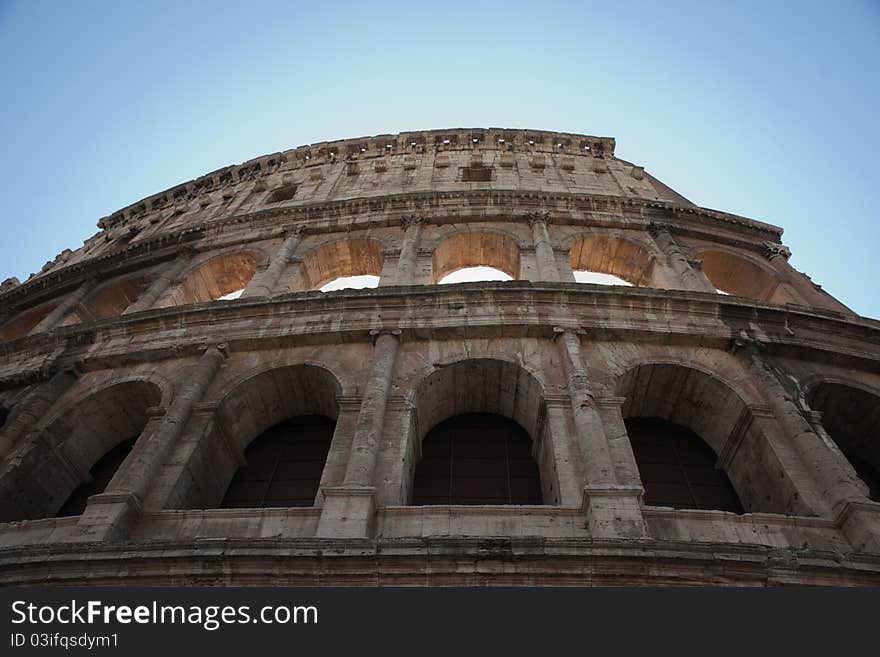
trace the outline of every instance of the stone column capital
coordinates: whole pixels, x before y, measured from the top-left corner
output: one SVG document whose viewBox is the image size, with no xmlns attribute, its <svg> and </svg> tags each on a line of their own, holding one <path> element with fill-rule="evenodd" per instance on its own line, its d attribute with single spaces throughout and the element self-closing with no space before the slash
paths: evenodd
<svg viewBox="0 0 880 657">
<path fill-rule="evenodd" d="M 301 236 L 305 232 L 306 228 L 306 224 L 291 224 L 293 225 L 288 225 L 283 228 L 282 232 L 285 237 L 294 237 Z"/>
<path fill-rule="evenodd" d="M 420 226 L 426 224 L 427 220 L 425 216 L 421 214 L 411 214 L 407 215 L 403 215 L 400 220 L 400 223 L 403 228 L 408 228 L 411 226 Z"/>
<path fill-rule="evenodd" d="M 649 223 L 647 230 L 652 237 L 656 237 L 663 233 L 671 234 L 671 228 L 669 224 L 660 223 L 654 222 Z"/>
<path fill-rule="evenodd" d="M 375 345 L 377 341 L 381 336 L 388 335 L 394 337 L 399 342 L 401 339 L 402 334 L 402 330 L 398 328 L 399 329 L 374 329 L 370 330 L 369 334 L 372 342 Z"/>
<path fill-rule="evenodd" d="M 551 213 L 546 210 L 542 211 L 534 211 L 526 213 L 526 218 L 530 225 L 534 225 L 536 223 L 542 223 L 545 225 L 551 224 Z"/>
<path fill-rule="evenodd" d="M 585 335 L 586 335 L 586 330 L 580 327 L 576 327 L 554 326 L 553 329 L 554 339 L 562 337 L 566 334 L 572 334 L 579 337 Z"/>
<path fill-rule="evenodd" d="M 773 260 L 774 258 L 781 257 L 786 261 L 791 257 L 791 252 L 789 248 L 782 244 L 768 241 L 762 242 L 762 254 L 769 260 Z"/>
</svg>

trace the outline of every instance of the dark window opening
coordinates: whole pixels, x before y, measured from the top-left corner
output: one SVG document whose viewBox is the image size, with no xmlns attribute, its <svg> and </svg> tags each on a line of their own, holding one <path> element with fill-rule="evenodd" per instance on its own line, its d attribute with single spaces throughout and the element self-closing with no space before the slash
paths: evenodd
<svg viewBox="0 0 880 657">
<path fill-rule="evenodd" d="M 4 407 L 0 406 L 0 430 L 4 427 L 9 414 L 9 410 Z"/>
<path fill-rule="evenodd" d="M 871 500 L 880 501 L 880 473 L 868 462 L 853 453 L 844 453 L 858 476 L 867 486 L 869 490 L 868 496 Z"/>
<path fill-rule="evenodd" d="M 269 203 L 276 203 L 293 199 L 297 190 L 297 185 L 286 185 L 272 191 L 266 202 Z"/>
<path fill-rule="evenodd" d="M 462 414 L 440 423 L 427 434 L 422 445 L 422 459 L 416 468 L 414 484 L 413 505 L 463 504 L 472 505 L 494 505 L 501 504 L 538 505 L 543 503 L 540 475 L 537 465 L 531 454 L 532 442 L 528 433 L 513 420 L 494 414 Z"/>
<path fill-rule="evenodd" d="M 676 508 L 718 510 L 743 513 L 742 505 L 726 473 L 715 467 L 716 456 L 713 450 L 696 434 L 684 427 L 659 418 L 640 417 L 627 419 L 625 423 L 645 491 L 645 503 L 652 506 L 664 506 Z"/>
<path fill-rule="evenodd" d="M 120 443 L 113 448 L 97 461 L 90 471 L 91 480 L 80 484 L 73 492 L 58 512 L 55 517 L 80 516 L 85 510 L 89 496 L 102 494 L 118 469 L 133 447 L 138 437 L 134 437 Z"/>
<path fill-rule="evenodd" d="M 462 173 L 461 179 L 465 182 L 490 182 L 492 179 L 492 167 L 472 166 L 470 167 L 464 167 L 461 169 Z"/>
<path fill-rule="evenodd" d="M 221 508 L 310 507 L 314 504 L 335 427 L 335 420 L 322 416 L 300 416 L 280 423 L 270 428 L 254 440 L 245 452 L 246 465 L 238 470 L 231 482 L 221 503 Z"/>
</svg>

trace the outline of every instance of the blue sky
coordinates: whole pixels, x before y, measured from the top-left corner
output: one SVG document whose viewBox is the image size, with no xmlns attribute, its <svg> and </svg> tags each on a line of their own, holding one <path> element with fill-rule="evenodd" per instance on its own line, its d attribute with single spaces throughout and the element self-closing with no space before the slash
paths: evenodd
<svg viewBox="0 0 880 657">
<path fill-rule="evenodd" d="M 880 66 L 880 1 L 793 2 L 461 2 L 61 2 L 0 0 L 0 140 L 2 144 L 0 276 L 25 278 L 65 248 L 76 248 L 95 231 L 98 218 L 139 199 L 228 164 L 311 142 L 405 130 L 450 127 L 526 127 L 616 137 L 619 157 L 638 163 L 695 203 L 780 225 L 794 254 L 791 262 L 860 314 L 880 319 L 878 201 Z"/>
</svg>

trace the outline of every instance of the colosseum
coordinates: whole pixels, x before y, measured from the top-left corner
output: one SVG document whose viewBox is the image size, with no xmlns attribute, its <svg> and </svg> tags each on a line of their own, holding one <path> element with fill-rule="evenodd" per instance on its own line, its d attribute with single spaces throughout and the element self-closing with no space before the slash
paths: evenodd
<svg viewBox="0 0 880 657">
<path fill-rule="evenodd" d="M 9 278 L 0 289 L 0 582 L 9 585 L 577 585 L 879 585 L 880 573 L 880 323 L 851 311 L 790 265 L 781 227 L 695 205 L 637 165 L 615 158 L 615 139 L 541 131 L 455 128 L 312 144 L 227 167 L 141 200 L 98 221 L 99 232 L 22 283 Z"/>
</svg>

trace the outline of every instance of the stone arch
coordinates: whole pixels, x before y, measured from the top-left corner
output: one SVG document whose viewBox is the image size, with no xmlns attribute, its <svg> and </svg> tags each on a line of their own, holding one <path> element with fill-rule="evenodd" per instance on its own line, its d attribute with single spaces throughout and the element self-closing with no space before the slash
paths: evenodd
<svg viewBox="0 0 880 657">
<path fill-rule="evenodd" d="M 89 322 L 121 315 L 130 305 L 134 303 L 149 286 L 153 278 L 151 274 L 133 274 L 109 281 L 101 285 L 86 296 L 64 324 L 73 324 L 79 322 Z"/>
<path fill-rule="evenodd" d="M 660 420 L 682 428 L 700 438 L 714 452 L 717 468 L 723 470 L 729 479 L 741 505 L 746 511 L 791 512 L 797 493 L 785 477 L 777 455 L 769 446 L 759 425 L 755 420 L 753 409 L 733 387 L 709 372 L 686 365 L 663 362 L 649 362 L 635 365 L 619 377 L 616 394 L 626 399 L 621 409 L 625 421 L 640 419 Z M 637 446 L 633 444 L 637 462 L 642 470 Z"/>
<path fill-rule="evenodd" d="M 711 283 L 719 290 L 732 295 L 765 301 L 772 300 L 780 281 L 778 275 L 768 266 L 742 254 L 719 248 L 701 249 L 697 254 L 702 262 L 702 269 Z"/>
<path fill-rule="evenodd" d="M 299 280 L 297 288 L 303 290 L 316 290 L 337 279 L 358 276 L 381 276 L 384 262 L 384 247 L 382 242 L 373 238 L 358 238 L 338 240 L 322 244 L 305 255 L 302 259 L 299 271 Z"/>
<path fill-rule="evenodd" d="M 38 436 L 32 436 L 19 446 L 0 476 L 0 520 L 15 520 L 47 517 L 57 513 L 77 487 L 92 480 L 92 467 L 120 443 L 137 438 L 147 425 L 149 409 L 160 405 L 163 391 L 153 383 L 142 380 L 130 380 L 105 386 L 67 403 L 49 418 Z"/>
<path fill-rule="evenodd" d="M 408 451 L 409 489 L 403 499 L 411 499 L 418 486 L 416 474 L 423 455 L 423 442 L 430 433 L 449 419 L 480 415 L 475 421 L 483 421 L 489 416 L 498 416 L 515 424 L 531 441 L 531 457 L 538 468 L 542 501 L 546 504 L 558 503 L 558 486 L 544 396 L 544 389 L 539 380 L 521 366 L 511 361 L 492 358 L 469 358 L 455 361 L 439 367 L 419 381 L 408 396 L 412 403 L 410 426 L 410 447 Z"/>
<path fill-rule="evenodd" d="M 635 286 L 649 286 L 651 282 L 654 260 L 647 248 L 636 241 L 625 237 L 603 234 L 590 234 L 572 240 L 569 249 L 570 264 L 573 272 L 586 271 L 614 276 Z"/>
<path fill-rule="evenodd" d="M 499 270 L 514 279 L 520 278 L 521 264 L 520 247 L 516 240 L 505 233 L 491 230 L 457 232 L 442 240 L 434 250 L 432 258 L 432 283 L 437 283 L 446 276 L 461 269 L 483 266 Z"/>
<path fill-rule="evenodd" d="M 173 306 L 213 301 L 242 289 L 249 283 L 264 259 L 264 255 L 260 251 L 250 250 L 240 250 L 215 255 L 191 268 L 175 291 L 160 305 Z"/>
<path fill-rule="evenodd" d="M 188 508 L 215 508 L 224 504 L 226 494 L 240 472 L 256 462 L 248 450 L 251 445 L 270 434 L 274 436 L 276 447 L 299 436 L 291 422 L 297 418 L 325 418 L 329 423 L 329 435 L 324 435 L 327 449 L 339 411 L 339 399 L 342 389 L 337 379 L 329 370 L 317 365 L 299 364 L 265 369 L 235 384 L 219 401 L 213 419 L 189 460 L 188 470 L 193 480 L 185 477 L 178 483 L 172 499 L 180 500 L 179 504 Z M 321 471 L 309 485 L 316 488 Z M 326 453 L 321 456 L 319 470 L 323 468 Z M 289 460 L 296 461 L 301 457 L 295 452 Z M 228 504 L 225 506 L 242 506 L 242 504 Z M 258 506 L 274 506 L 268 503 Z"/>
<path fill-rule="evenodd" d="M 51 312 L 62 302 L 58 299 L 54 299 L 43 303 L 29 309 L 22 311 L 0 326 L 0 341 L 6 341 L 15 339 L 26 335 L 32 330 Z"/>
<path fill-rule="evenodd" d="M 867 496 L 880 503 L 880 395 L 864 387 L 829 381 L 821 381 L 812 386 L 806 396 L 806 400 L 812 410 L 821 412 L 821 421 L 825 430 L 846 458 L 867 489 Z"/>
</svg>

